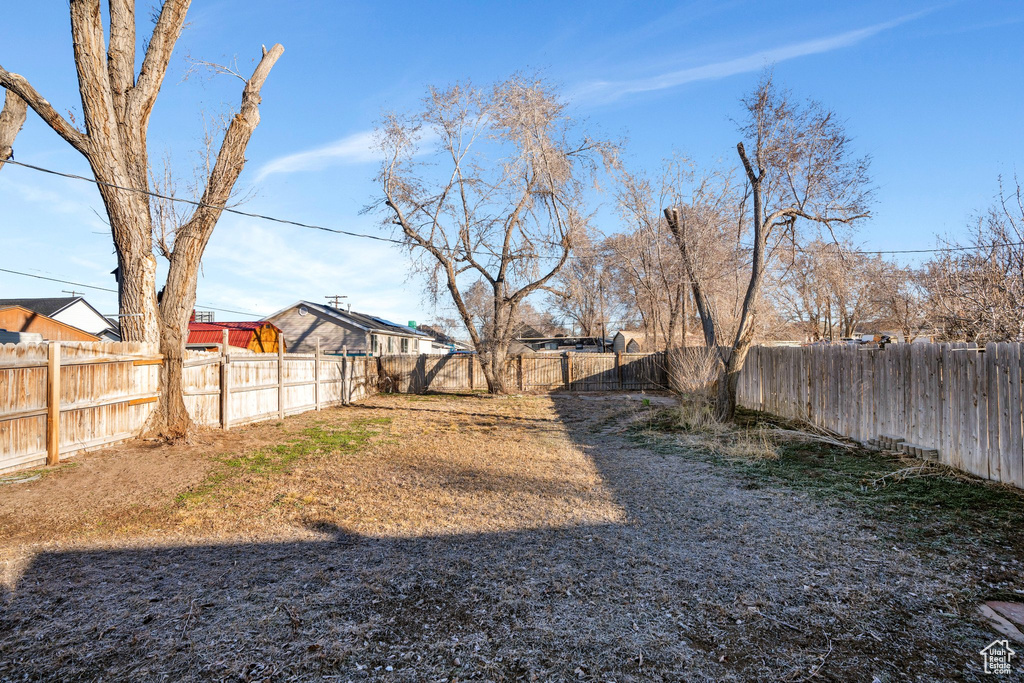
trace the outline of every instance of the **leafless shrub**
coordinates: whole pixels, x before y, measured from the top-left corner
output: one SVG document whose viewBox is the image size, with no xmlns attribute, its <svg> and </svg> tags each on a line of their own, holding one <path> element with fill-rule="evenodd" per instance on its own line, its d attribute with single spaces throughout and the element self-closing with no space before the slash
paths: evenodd
<svg viewBox="0 0 1024 683">
<path fill-rule="evenodd" d="M 720 373 L 720 359 L 714 351 L 705 347 L 683 347 L 669 350 L 667 354 L 668 376 L 669 385 L 673 391 L 683 395 L 713 396 L 715 392 L 715 384 Z"/>
</svg>

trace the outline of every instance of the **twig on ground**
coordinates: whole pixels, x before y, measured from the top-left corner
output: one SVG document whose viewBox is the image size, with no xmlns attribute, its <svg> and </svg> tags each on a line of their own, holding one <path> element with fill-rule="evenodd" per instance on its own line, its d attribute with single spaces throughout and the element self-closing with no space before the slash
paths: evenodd
<svg viewBox="0 0 1024 683">
<path fill-rule="evenodd" d="M 832 641 L 826 633 L 825 636 L 828 642 L 828 649 L 826 653 L 821 656 L 821 661 L 816 666 L 812 668 L 808 675 L 800 681 L 806 681 L 818 676 L 820 671 L 824 666 L 833 649 Z"/>
<path fill-rule="evenodd" d="M 857 446 L 851 443 L 841 441 L 833 437 L 800 430 L 776 428 L 769 430 L 774 433 L 792 438 L 811 440 L 839 447 L 853 449 Z"/>
<path fill-rule="evenodd" d="M 931 466 L 927 463 L 923 463 L 891 472 L 876 479 L 871 482 L 871 486 L 875 487 L 886 484 L 890 478 L 893 482 L 898 482 L 914 478 L 941 476 L 941 472 L 933 470 Z"/>
</svg>

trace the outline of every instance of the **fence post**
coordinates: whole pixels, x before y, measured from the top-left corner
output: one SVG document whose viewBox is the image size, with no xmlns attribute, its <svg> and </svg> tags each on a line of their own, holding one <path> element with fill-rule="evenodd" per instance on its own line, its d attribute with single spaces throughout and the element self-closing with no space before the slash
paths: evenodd
<svg viewBox="0 0 1024 683">
<path fill-rule="evenodd" d="M 220 407 L 221 427 L 224 431 L 229 429 L 230 419 L 229 409 L 230 403 L 230 397 L 229 380 L 230 370 L 229 365 L 230 361 L 228 349 L 228 340 L 229 332 L 227 328 L 222 329 L 222 351 L 220 367 Z"/>
<path fill-rule="evenodd" d="M 277 351 L 278 359 L 277 363 L 278 373 L 278 415 L 279 419 L 285 418 L 284 395 L 284 340 L 282 336 L 279 340 Z"/>
<path fill-rule="evenodd" d="M 571 386 L 573 381 L 572 372 L 572 365 L 571 352 L 566 351 L 565 355 L 566 369 L 566 390 L 571 392 Z"/>
<path fill-rule="evenodd" d="M 517 357 L 518 373 L 518 381 L 519 391 L 522 392 L 524 391 L 525 385 L 523 365 L 523 355 L 521 354 Z"/>
<path fill-rule="evenodd" d="M 351 385 L 349 373 L 350 363 L 348 356 L 347 345 L 343 347 L 343 357 L 341 369 L 342 382 L 341 393 L 342 405 L 349 405 L 351 397 Z"/>
<path fill-rule="evenodd" d="M 314 368 L 314 388 L 315 408 L 316 412 L 321 410 L 321 377 L 320 373 L 321 357 L 321 345 L 320 338 L 316 336 L 315 345 Z"/>
<path fill-rule="evenodd" d="M 618 385 L 618 390 L 623 390 L 623 376 L 621 360 L 622 352 L 616 350 L 615 355 L 615 368 Z"/>
<path fill-rule="evenodd" d="M 60 431 L 59 427 L 60 413 L 60 383 L 61 349 L 59 342 L 50 342 L 48 346 L 47 399 L 47 466 L 53 466 L 59 464 L 59 445 Z"/>
<path fill-rule="evenodd" d="M 474 368 L 476 361 L 476 355 L 467 355 L 468 361 L 468 376 L 469 392 L 472 392 L 474 389 Z"/>
</svg>

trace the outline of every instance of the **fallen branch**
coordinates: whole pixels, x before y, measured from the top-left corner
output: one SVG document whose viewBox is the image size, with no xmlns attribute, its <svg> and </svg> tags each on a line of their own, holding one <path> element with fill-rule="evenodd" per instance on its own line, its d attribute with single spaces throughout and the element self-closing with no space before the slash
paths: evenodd
<svg viewBox="0 0 1024 683">
<path fill-rule="evenodd" d="M 887 474 L 872 481 L 871 484 L 874 487 L 885 484 L 887 479 L 891 479 L 895 482 L 915 478 L 938 476 L 943 473 L 933 468 L 927 463 L 904 468 Z"/>
<path fill-rule="evenodd" d="M 769 431 L 788 437 L 809 440 L 843 448 L 852 449 L 857 448 L 854 444 L 842 441 L 836 438 L 829 436 L 798 430 L 778 428 L 773 428 Z"/>
</svg>

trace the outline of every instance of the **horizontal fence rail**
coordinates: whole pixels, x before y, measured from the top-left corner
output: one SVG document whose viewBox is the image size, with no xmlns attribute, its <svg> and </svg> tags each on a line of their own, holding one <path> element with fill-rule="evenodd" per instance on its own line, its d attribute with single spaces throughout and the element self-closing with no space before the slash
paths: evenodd
<svg viewBox="0 0 1024 683">
<path fill-rule="evenodd" d="M 751 349 L 739 379 L 739 405 L 785 417 L 803 420 L 865 443 L 881 438 L 933 454 L 942 463 L 988 479 L 1024 487 L 1024 414 L 1022 384 L 1024 354 L 1019 343 L 991 343 L 983 347 L 964 343 L 928 344 L 893 344 L 881 349 L 857 346 L 757 347 Z"/>
</svg>

